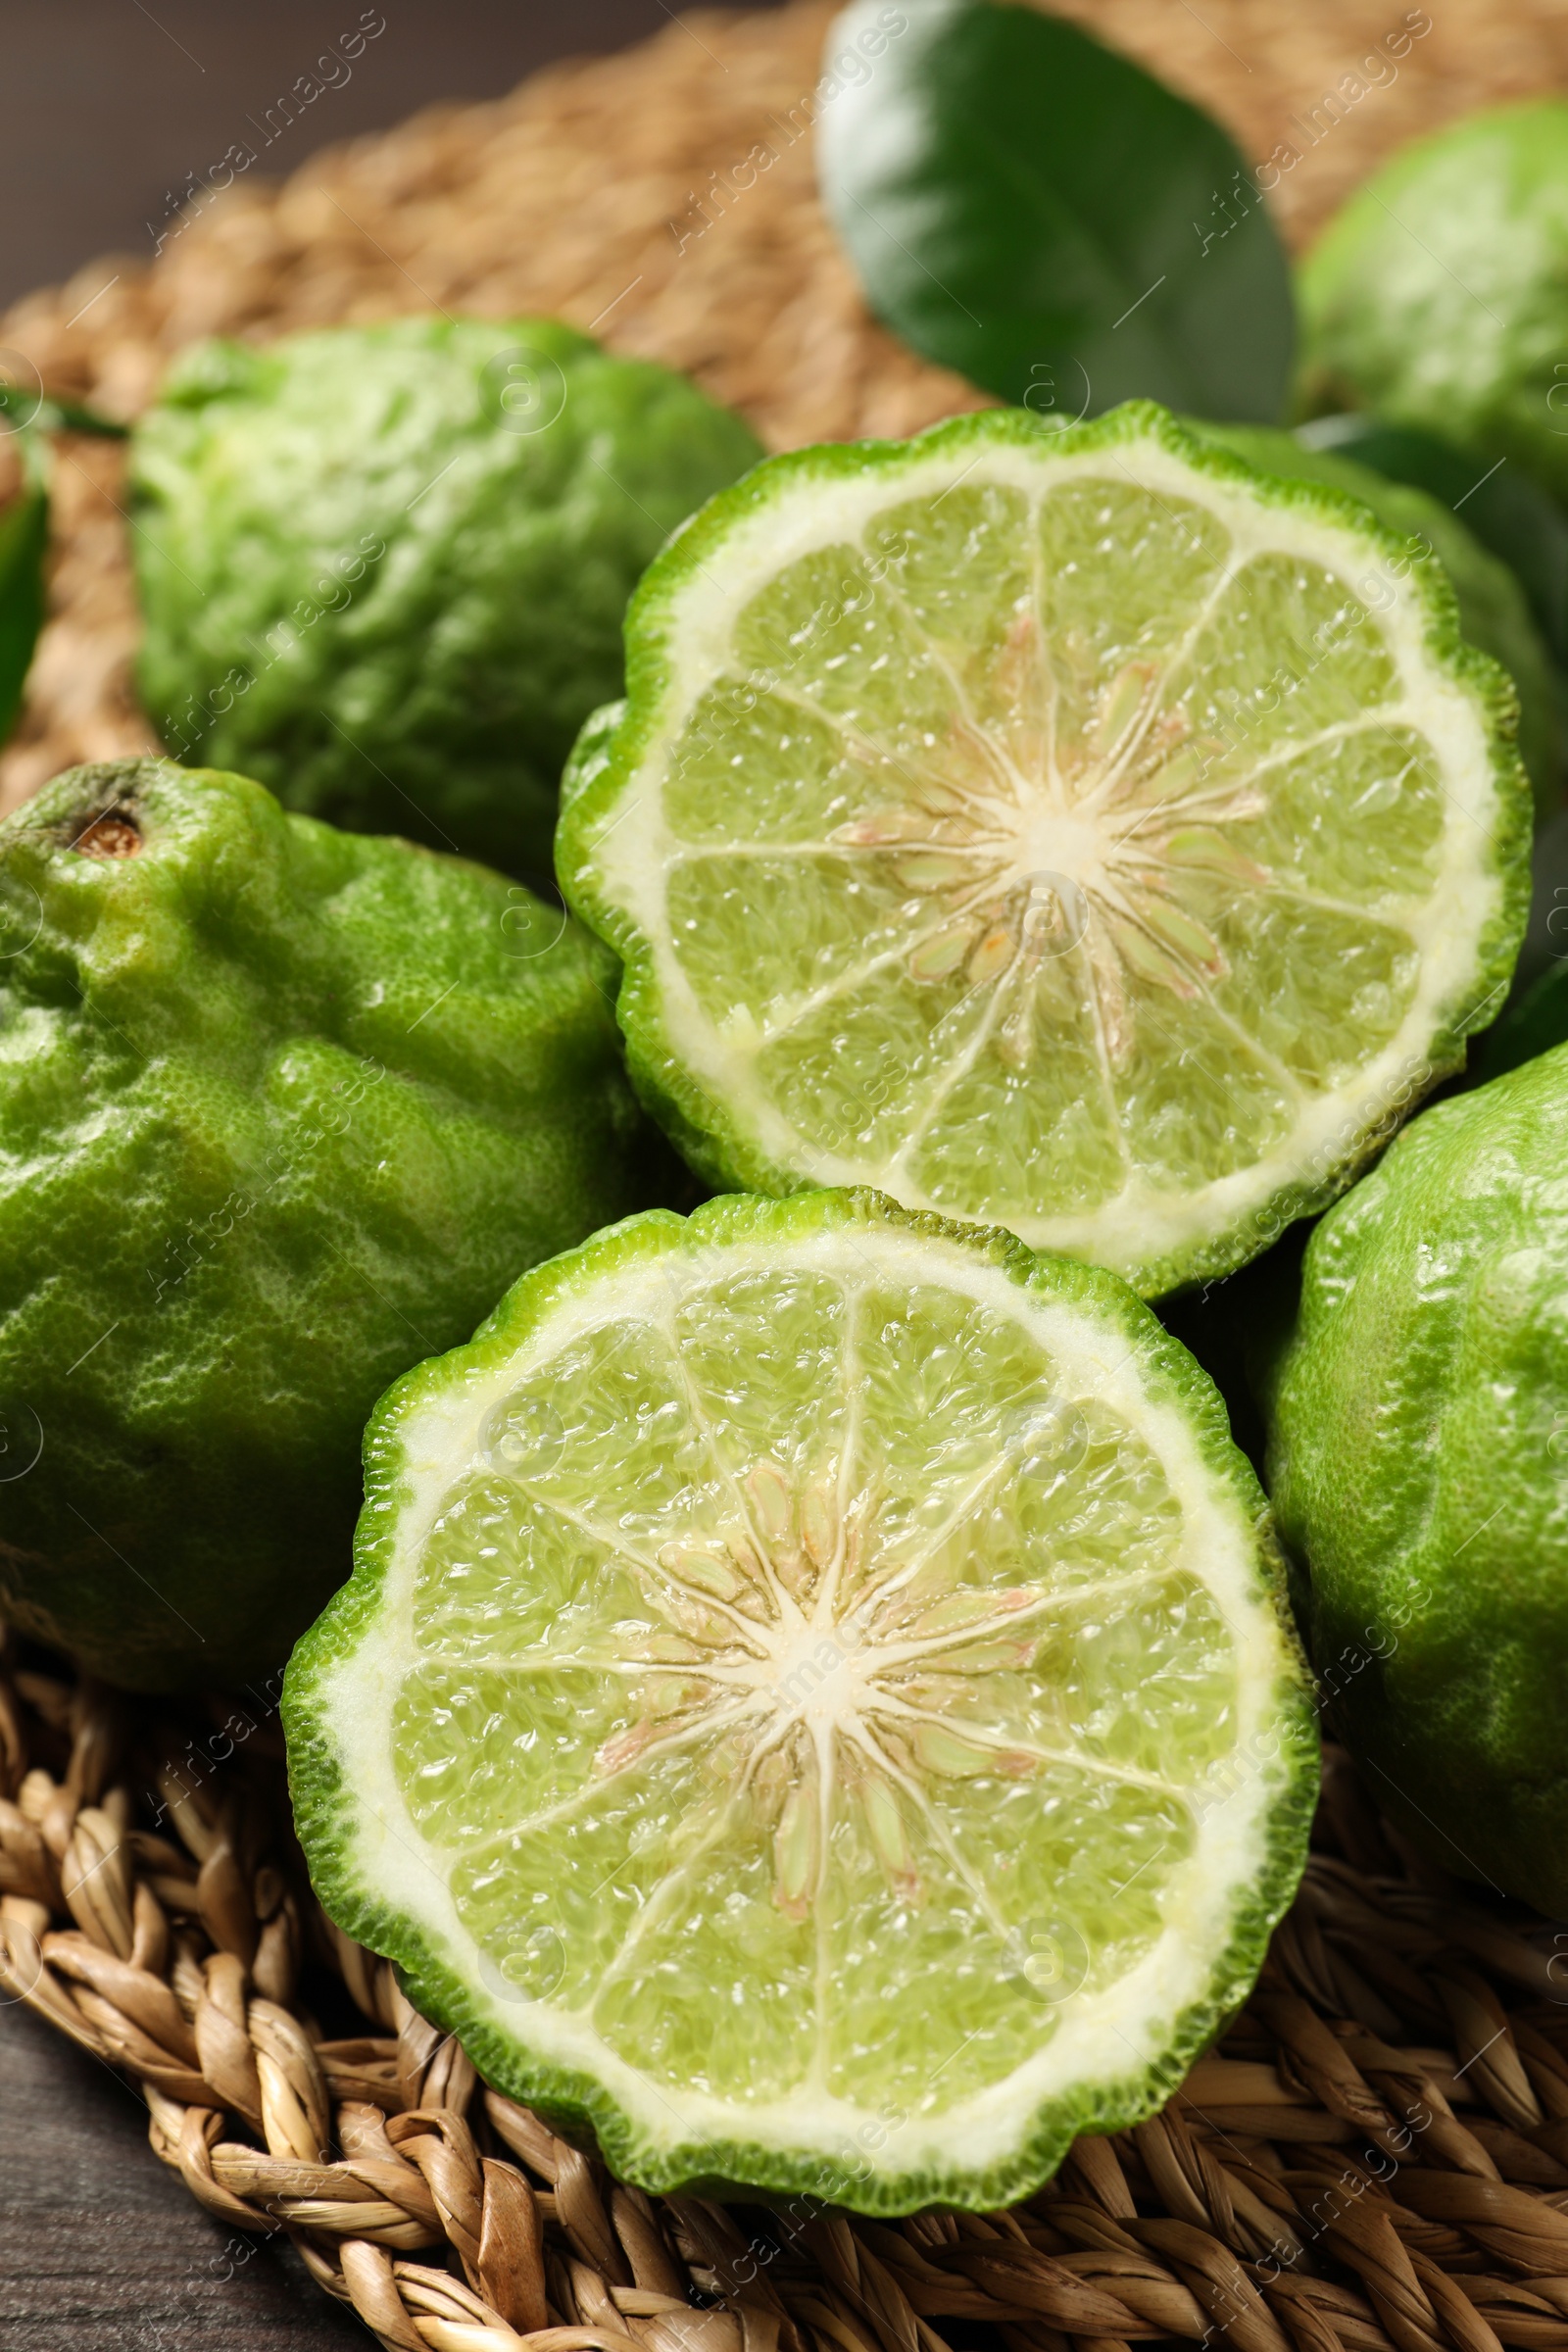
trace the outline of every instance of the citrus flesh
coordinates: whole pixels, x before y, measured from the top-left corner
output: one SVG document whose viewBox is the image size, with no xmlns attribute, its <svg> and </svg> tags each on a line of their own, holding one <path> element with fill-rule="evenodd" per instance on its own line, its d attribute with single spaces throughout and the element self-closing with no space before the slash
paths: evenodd
<svg viewBox="0 0 1568 2352">
<path fill-rule="evenodd" d="M 1519 581 L 1508 565 L 1479 542 L 1462 519 L 1436 497 L 1405 482 L 1390 480 L 1350 455 L 1309 445 L 1282 427 L 1193 423 L 1192 430 L 1268 472 L 1322 482 L 1361 501 L 1403 540 L 1405 566 L 1438 562 L 1454 593 L 1462 636 L 1495 660 L 1512 679 L 1519 696 L 1518 747 L 1532 786 L 1538 825 L 1554 814 L 1563 805 L 1563 750 L 1561 693 L 1547 649 Z"/>
<path fill-rule="evenodd" d="M 909 1205 L 1006 1225 L 1027 1241 L 1109 1265 L 1148 1295 L 1243 1262 L 1299 1211 L 1333 1196 L 1388 1129 L 1393 1109 L 1462 1059 L 1462 1036 L 1496 1010 L 1524 922 L 1529 815 L 1507 681 L 1459 638 L 1448 585 L 1367 512 L 1316 483 L 1280 481 L 1195 440 L 1148 403 L 1055 435 L 1014 411 L 964 417 L 909 442 L 809 451 L 771 461 L 707 508 L 647 573 L 628 616 L 628 699 L 586 729 L 568 780 L 556 857 L 566 898 L 624 960 L 619 1011 L 635 1083 L 710 1183 L 778 1192 L 808 1184 L 874 1183 Z"/>
<path fill-rule="evenodd" d="M 858 1194 L 824 1192 L 784 1201 L 732 1199 L 633 1219 L 522 1279 L 471 1346 L 407 1376 L 372 1421 L 356 1575 L 295 1652 L 284 1701 L 296 1812 L 318 1890 L 348 1931 L 399 1961 L 420 2010 L 459 2034 L 490 2081 L 571 2124 L 591 2123 L 616 2172 L 653 2189 L 714 2179 L 898 2212 L 937 2199 L 984 2207 L 1036 2186 L 1083 2127 L 1112 2129 L 1152 2110 L 1248 1987 L 1299 1873 L 1316 1779 L 1311 1711 L 1273 1568 L 1263 1503 L 1205 1376 L 1114 1278 Z"/>
</svg>

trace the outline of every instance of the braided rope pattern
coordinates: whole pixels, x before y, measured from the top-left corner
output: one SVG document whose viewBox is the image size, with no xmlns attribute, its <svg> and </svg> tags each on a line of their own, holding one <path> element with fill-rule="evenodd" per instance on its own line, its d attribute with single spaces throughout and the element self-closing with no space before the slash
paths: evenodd
<svg viewBox="0 0 1568 2352">
<path fill-rule="evenodd" d="M 248 2235 L 288 2234 L 321 2287 L 351 2305 L 384 2346 L 418 2352 L 950 2352 L 938 2322 L 992 2323 L 1001 2352 L 1117 2352 L 1131 2343 L 1232 2344 L 1237 2352 L 1568 2352 L 1568 1985 L 1550 1931 L 1456 1895 L 1389 1839 L 1342 1756 L 1330 1755 L 1312 1863 L 1251 2001 L 1160 2115 L 1125 2134 L 1079 2140 L 1055 2180 L 1023 2207 L 983 2217 L 936 2212 L 883 2225 L 801 2199 L 781 2212 L 646 2194 L 617 2182 L 530 2112 L 479 2084 L 465 2054 L 406 2003 L 391 1969 L 333 1929 L 312 1897 L 291 1837 L 276 1725 L 267 1718 L 196 1740 L 143 1703 L 30 1668 L 14 1648 L 0 1652 L 0 1988 L 134 2082 L 148 2105 L 152 2148 L 216 2219 Z M 329 2000 L 358 2031 L 334 2037 L 312 2013 Z"/>
</svg>

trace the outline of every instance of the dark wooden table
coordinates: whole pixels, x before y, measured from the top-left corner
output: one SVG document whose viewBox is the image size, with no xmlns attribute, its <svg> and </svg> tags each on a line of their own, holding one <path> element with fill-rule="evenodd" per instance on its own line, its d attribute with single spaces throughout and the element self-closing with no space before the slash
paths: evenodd
<svg viewBox="0 0 1568 2352">
<path fill-rule="evenodd" d="M 0 2344 L 6 2352 L 339 2352 L 370 2341 L 356 2320 L 319 2293 L 284 2241 L 258 2244 L 208 2217 L 148 2146 L 146 2110 L 126 2083 L 22 2008 L 0 2005 Z"/>
</svg>

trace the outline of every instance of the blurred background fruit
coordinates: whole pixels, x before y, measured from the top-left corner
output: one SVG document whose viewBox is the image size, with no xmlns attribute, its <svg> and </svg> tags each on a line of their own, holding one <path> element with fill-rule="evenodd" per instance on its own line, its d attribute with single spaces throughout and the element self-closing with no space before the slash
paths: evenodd
<svg viewBox="0 0 1568 2352">
<path fill-rule="evenodd" d="M 1568 101 L 1553 96 L 1484 113 L 1405 147 L 1354 193 L 1312 248 L 1298 276 L 1304 335 L 1301 398 L 1309 408 L 1366 408 L 1393 421 L 1424 428 L 1495 461 L 1511 461 L 1568 502 L 1568 318 L 1562 289 L 1568 267 Z"/>
</svg>

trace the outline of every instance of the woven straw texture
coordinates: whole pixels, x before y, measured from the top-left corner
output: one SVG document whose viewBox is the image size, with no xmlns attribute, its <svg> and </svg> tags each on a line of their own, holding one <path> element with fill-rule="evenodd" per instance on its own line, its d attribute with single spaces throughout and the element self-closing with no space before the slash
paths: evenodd
<svg viewBox="0 0 1568 2352">
<path fill-rule="evenodd" d="M 150 2108 L 152 2148 L 227 2226 L 294 2240 L 315 2277 L 401 2352 L 1118 2352 L 1130 2342 L 1234 2343 L 1237 2352 L 1462 2352 L 1568 2347 L 1568 1938 L 1441 1883 L 1380 1826 L 1345 1758 L 1330 1751 L 1313 1862 L 1252 2001 L 1161 2117 L 1125 2135 L 1080 2142 L 1053 2184 L 1016 2212 L 874 2224 L 803 2204 L 776 2214 L 630 2191 L 522 2109 L 477 2085 L 465 2056 L 408 2008 L 389 1970 L 335 1932 L 312 1898 L 289 1829 L 274 1710 L 252 1702 L 190 1721 L 116 1697 L 0 1647 L 0 1987 L 137 2082 Z M 318 156 L 281 188 L 251 175 L 180 223 L 154 264 L 115 256 L 12 308 L 0 333 L 50 388 L 133 417 L 181 345 L 211 331 L 256 335 L 426 308 L 564 316 L 618 350 L 664 359 L 744 411 L 770 445 L 914 429 L 979 397 L 902 349 L 868 318 L 815 200 L 808 124 L 828 9 L 807 0 L 775 16 L 691 15 L 626 57 L 553 69 L 495 106 L 433 109 L 394 133 Z M 1273 200 L 1298 243 L 1390 146 L 1483 102 L 1568 83 L 1568 0 L 1444 0 L 1430 15 L 1380 0 L 1065 0 L 1066 8 L 1222 115 L 1251 161 L 1298 150 Z M 69 436 L 60 443 L 51 608 L 19 735 L 0 760 L 0 805 L 11 806 L 65 764 L 151 748 L 129 680 L 135 634 L 118 447 Z M 1320 101 L 1404 25 L 1410 48 L 1335 112 Z M 760 142 L 774 160 L 742 194 L 724 176 Z"/>
<path fill-rule="evenodd" d="M 279 188 L 263 182 L 266 158 L 175 226 L 155 262 L 115 255 L 88 265 L 64 287 L 25 298 L 0 319 L 0 340 L 50 386 L 128 418 L 147 403 L 170 357 L 193 338 L 219 331 L 252 336 L 437 308 L 499 317 L 550 313 L 593 330 L 613 349 L 666 361 L 743 411 L 772 448 L 861 434 L 905 434 L 981 399 L 958 378 L 919 362 L 870 319 L 816 200 L 809 127 L 830 7 L 804 0 L 775 14 L 692 13 L 624 56 L 552 68 L 494 105 L 432 108 L 394 132 L 321 153 Z M 1272 202 L 1289 236 L 1302 240 L 1384 153 L 1413 132 L 1494 100 L 1568 84 L 1568 0 L 1435 0 L 1431 11 L 1372 0 L 1061 0 L 1061 9 L 1141 58 L 1224 119 L 1252 165 L 1278 157 Z M 0 810 L 69 764 L 156 748 L 129 682 L 135 632 L 117 448 L 68 440 L 58 470 L 53 606 L 20 730 L 0 760 Z M 731 175 L 759 147 L 772 158 L 744 188 Z"/>
<path fill-rule="evenodd" d="M 276 1721 L 254 1697 L 188 1722 L 59 1678 L 11 1652 L 0 1665 L 0 1988 L 134 2081 L 148 2103 L 152 2148 L 229 2228 L 294 2240 L 315 2278 L 401 2352 L 1116 2352 L 1134 2342 L 1231 2343 L 1237 2352 L 1480 2352 L 1568 2344 L 1568 1936 L 1459 1896 L 1402 1854 L 1374 1817 L 1344 1756 L 1331 1749 L 1312 1863 L 1249 2006 L 1159 2117 L 1123 2135 L 1079 2140 L 1055 2180 L 1030 2203 L 988 2217 L 934 2213 L 887 2226 L 798 2201 L 782 2211 L 647 2196 L 619 2184 L 527 2111 L 478 2085 L 466 2056 L 405 2003 L 390 1969 L 340 1935 L 314 1901 L 291 1835 Z"/>
</svg>

